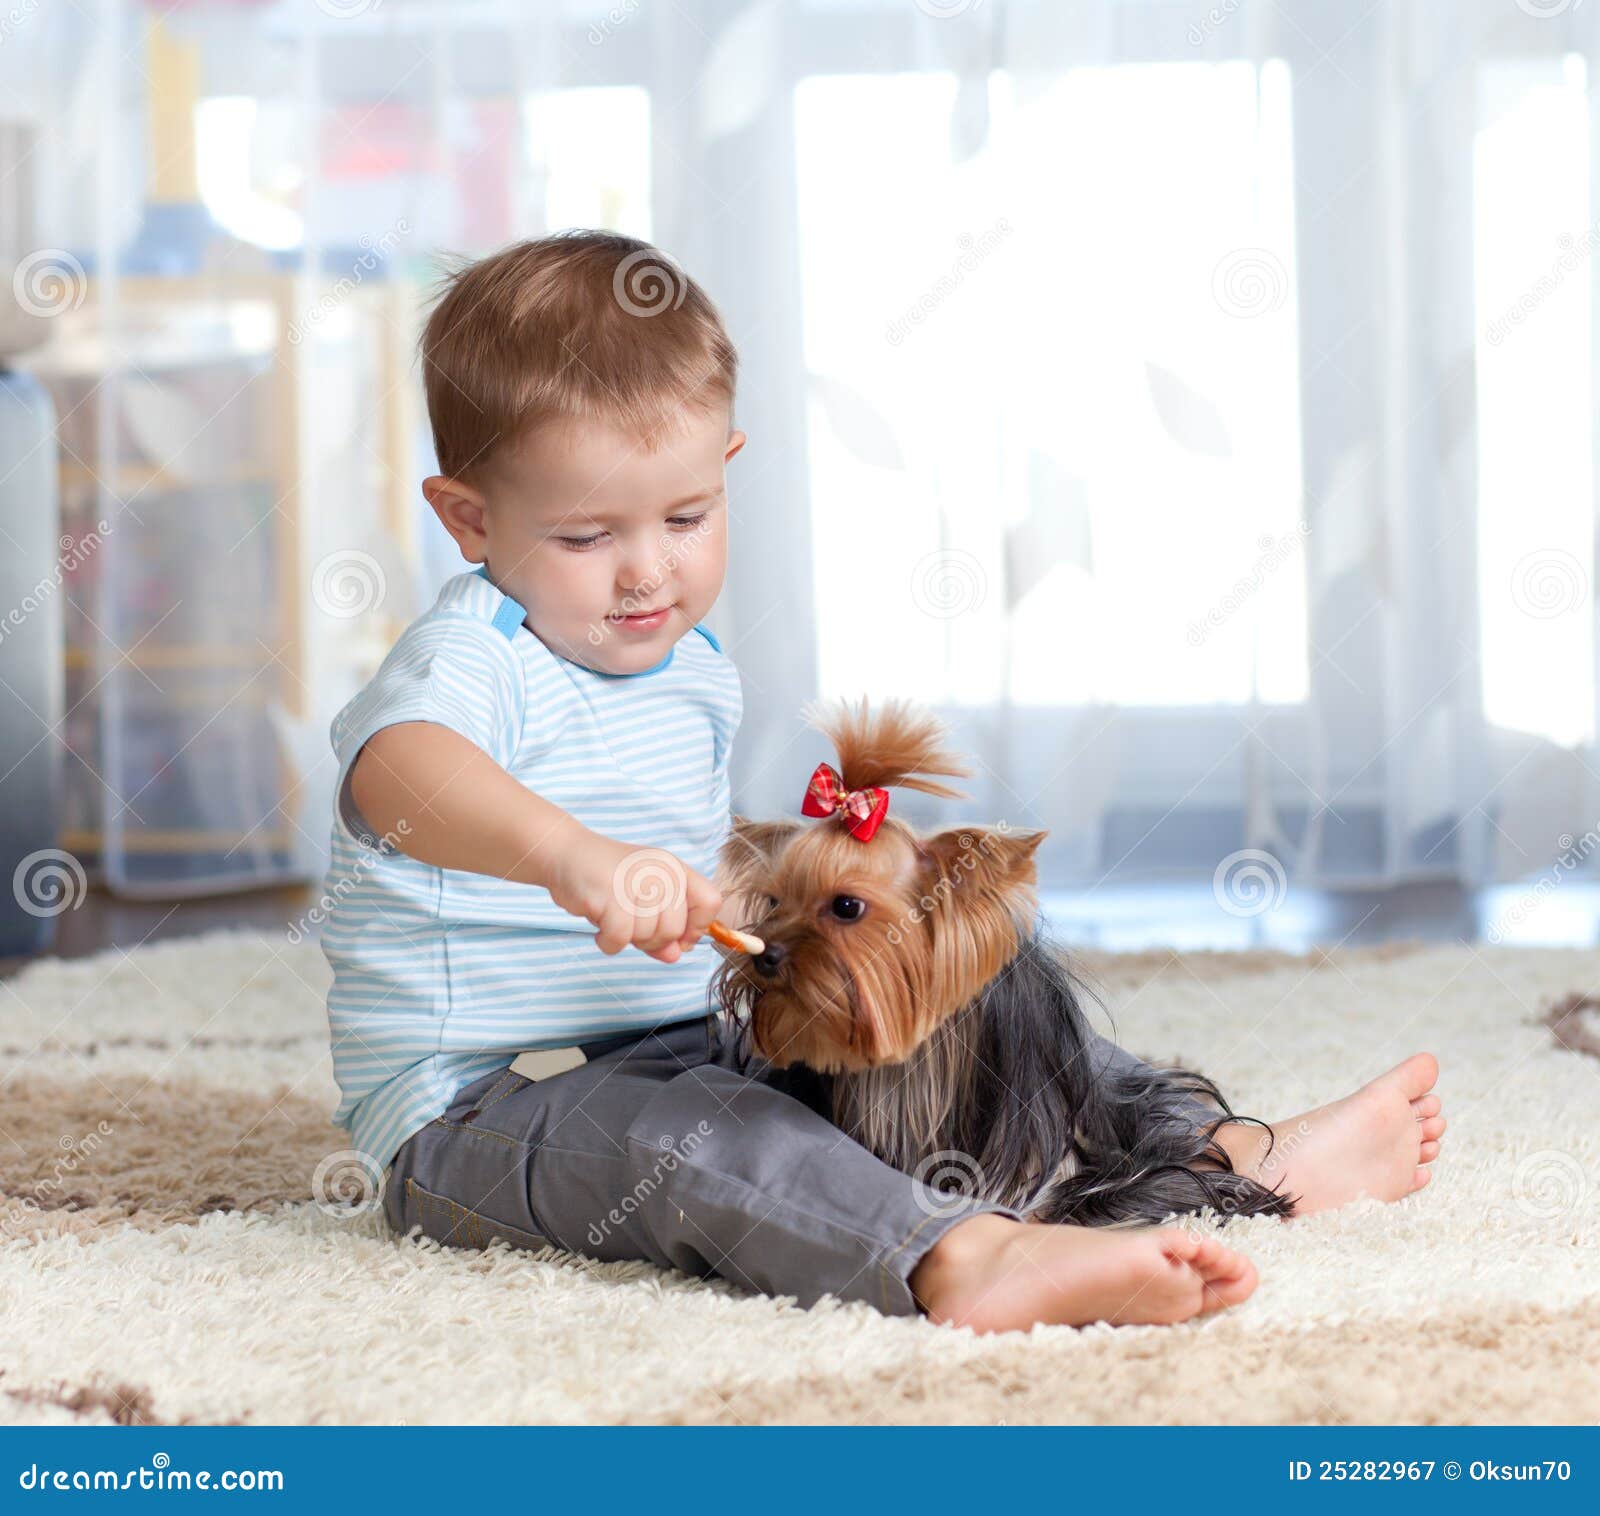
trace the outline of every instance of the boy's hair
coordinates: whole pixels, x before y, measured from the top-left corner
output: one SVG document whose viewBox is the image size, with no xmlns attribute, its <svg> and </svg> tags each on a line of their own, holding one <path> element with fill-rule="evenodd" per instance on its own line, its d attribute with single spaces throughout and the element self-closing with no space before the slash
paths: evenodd
<svg viewBox="0 0 1600 1516">
<path fill-rule="evenodd" d="M 481 473 L 494 451 L 548 421 L 569 418 L 599 420 L 636 435 L 652 452 L 667 433 L 681 425 L 683 409 L 708 410 L 723 403 L 732 411 L 738 356 L 717 311 L 702 289 L 653 245 L 618 233 L 578 229 L 520 242 L 449 272 L 441 282 L 442 296 L 425 325 L 420 345 L 426 400 L 439 469 L 446 476 L 469 481 Z"/>
</svg>

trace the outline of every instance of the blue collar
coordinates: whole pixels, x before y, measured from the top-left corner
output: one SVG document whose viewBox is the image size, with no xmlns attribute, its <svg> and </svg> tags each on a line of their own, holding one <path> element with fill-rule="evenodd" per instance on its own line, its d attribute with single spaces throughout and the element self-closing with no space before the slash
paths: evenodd
<svg viewBox="0 0 1600 1516">
<path fill-rule="evenodd" d="M 502 590 L 503 601 L 494 618 L 494 624 L 509 640 L 517 629 L 525 625 L 528 613 L 525 607 Z M 570 659 L 563 659 L 589 672 L 608 678 L 629 678 L 645 676 L 665 670 L 671 663 L 675 652 L 675 643 L 664 659 L 651 668 L 631 673 L 617 674 L 588 667 Z M 486 565 L 480 565 L 474 572 L 497 590 L 487 573 Z"/>
</svg>

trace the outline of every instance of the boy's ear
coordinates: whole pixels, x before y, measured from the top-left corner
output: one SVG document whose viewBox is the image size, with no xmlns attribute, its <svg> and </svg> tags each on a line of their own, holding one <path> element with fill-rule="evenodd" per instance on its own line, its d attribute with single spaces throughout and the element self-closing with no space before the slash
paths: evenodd
<svg viewBox="0 0 1600 1516">
<path fill-rule="evenodd" d="M 422 487 L 425 497 L 443 525 L 457 543 L 464 559 L 469 562 L 482 563 L 486 558 L 484 518 L 487 501 L 482 492 L 466 482 L 449 477 L 436 475 L 425 478 Z"/>
</svg>

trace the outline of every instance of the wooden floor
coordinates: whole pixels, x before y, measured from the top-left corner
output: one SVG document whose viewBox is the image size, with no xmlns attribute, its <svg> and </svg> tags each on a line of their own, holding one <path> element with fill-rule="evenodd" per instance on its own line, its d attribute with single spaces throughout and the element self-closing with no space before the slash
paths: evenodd
<svg viewBox="0 0 1600 1516">
<path fill-rule="evenodd" d="M 1338 892 L 1291 887 L 1279 905 L 1257 916 L 1233 915 L 1219 905 L 1208 882 L 1046 892 L 1042 903 L 1053 932 L 1066 943 L 1118 951 L 1166 944 L 1188 950 L 1271 947 L 1294 952 L 1337 943 L 1363 945 L 1402 939 L 1500 941 L 1551 946 L 1600 946 L 1600 885 L 1573 880 L 1537 893 L 1532 886 L 1504 886 L 1474 893 L 1441 884 L 1413 885 L 1388 891 Z M 55 917 L 56 939 L 49 951 L 71 957 L 227 927 L 248 927 L 271 935 L 300 927 L 313 898 L 309 886 L 167 902 L 120 900 L 93 888 L 77 907 Z M 13 973 L 30 958 L 0 959 L 0 977 Z"/>
</svg>

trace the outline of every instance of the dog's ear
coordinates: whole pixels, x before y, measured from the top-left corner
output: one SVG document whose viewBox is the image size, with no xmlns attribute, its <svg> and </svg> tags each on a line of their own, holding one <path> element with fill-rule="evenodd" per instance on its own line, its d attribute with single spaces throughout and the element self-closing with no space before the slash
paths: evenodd
<svg viewBox="0 0 1600 1516">
<path fill-rule="evenodd" d="M 931 999 L 939 1016 L 953 1013 L 963 1007 L 1011 961 L 1037 913 L 1035 851 L 1047 833 L 1009 828 L 972 826 L 952 828 L 918 840 L 918 906 L 925 916 L 929 956 L 929 983 L 936 988 Z"/>
<path fill-rule="evenodd" d="M 918 839 L 917 852 L 925 883 L 942 879 L 973 882 L 983 889 L 1003 893 L 1018 888 L 1031 888 L 1037 884 L 1036 851 L 1048 833 L 1042 830 L 973 826 L 952 828 Z"/>
<path fill-rule="evenodd" d="M 735 815 L 731 832 L 719 852 L 716 884 L 725 897 L 760 892 L 777 859 L 790 839 L 803 828 L 804 823 L 796 820 L 753 820 Z"/>
</svg>

